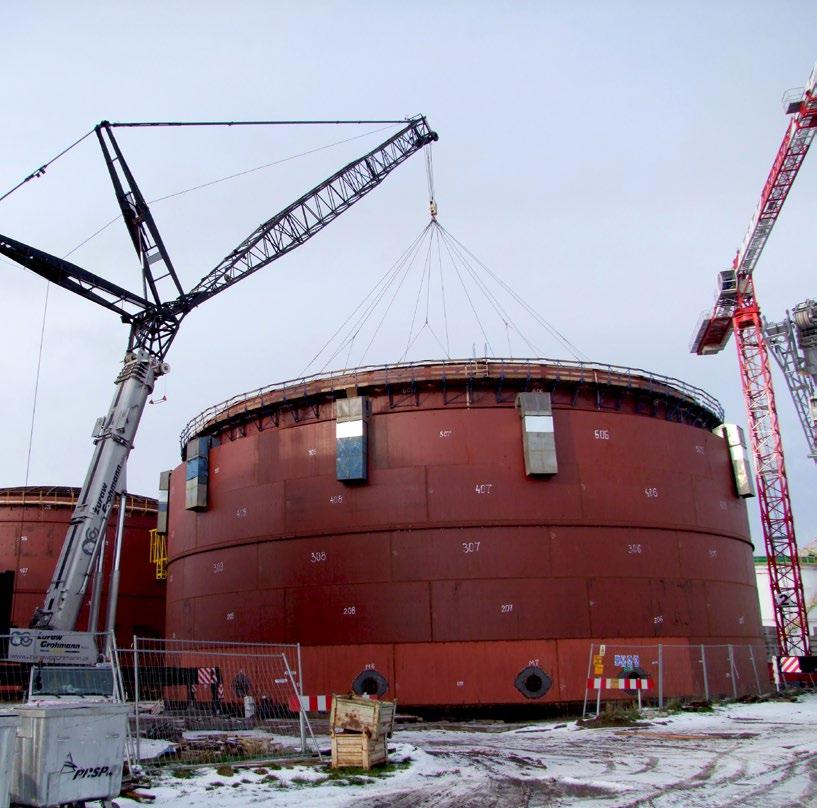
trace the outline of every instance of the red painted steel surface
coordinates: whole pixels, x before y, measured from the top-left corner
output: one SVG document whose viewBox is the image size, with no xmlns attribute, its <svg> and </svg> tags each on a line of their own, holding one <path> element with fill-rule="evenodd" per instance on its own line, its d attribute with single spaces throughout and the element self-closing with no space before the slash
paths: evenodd
<svg viewBox="0 0 817 808">
<path fill-rule="evenodd" d="M 344 397 L 350 385 L 318 384 L 245 404 L 208 422 L 206 432 L 218 440 L 210 455 L 209 507 L 199 514 L 184 510 L 183 465 L 171 477 L 167 623 L 169 637 L 302 643 L 306 693 L 348 692 L 356 676 L 368 669 L 386 678 L 389 694 L 407 705 L 555 703 L 583 698 L 590 642 L 679 645 L 686 656 L 671 676 L 686 686 L 699 672 L 689 660 L 689 643 L 753 643 L 762 659 L 762 634 L 745 503 L 736 496 L 726 442 L 711 432 L 717 417 L 665 386 L 646 393 L 638 378 L 557 381 L 539 366 L 534 383 L 523 374 L 501 379 L 489 373 L 468 384 L 467 373 L 449 374 L 443 389 L 440 367 L 430 366 L 411 383 L 391 384 L 388 371 L 372 373 L 349 394 L 369 396 L 369 480 L 349 486 L 335 480 L 334 397 Z M 515 392 L 540 386 L 552 393 L 559 471 L 551 477 L 525 477 L 520 418 L 514 406 Z M 553 682 L 546 694 L 531 702 L 513 685 L 518 674 L 529 665 L 541 668 Z"/>
<path fill-rule="evenodd" d="M 58 559 L 79 489 L 65 488 L 0 489 L 0 571 L 11 570 L 15 571 L 12 623 L 17 626 L 28 626 L 35 608 L 41 605 Z M 126 516 L 121 565 L 116 634 L 119 645 L 130 645 L 134 633 L 144 636 L 163 636 L 165 622 L 165 583 L 155 579 L 155 569 L 149 560 L 149 531 L 156 526 L 156 500 L 130 496 Z M 108 528 L 108 563 L 105 570 L 106 587 L 103 591 L 103 622 L 111 552 L 113 548 L 117 516 L 114 508 Z M 87 625 L 89 601 L 85 602 L 77 628 L 84 629 Z"/>
</svg>

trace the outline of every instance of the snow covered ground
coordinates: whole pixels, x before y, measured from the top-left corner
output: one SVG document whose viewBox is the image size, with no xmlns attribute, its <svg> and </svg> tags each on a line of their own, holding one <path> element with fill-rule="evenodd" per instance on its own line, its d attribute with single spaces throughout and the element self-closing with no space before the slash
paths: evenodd
<svg viewBox="0 0 817 808">
<path fill-rule="evenodd" d="M 429 806 L 465 808 L 599 805 L 621 808 L 628 806 L 731 806 L 773 808 L 777 806 L 817 806 L 817 694 L 809 694 L 794 703 L 778 701 L 717 707 L 714 712 L 655 715 L 635 727 L 580 728 L 573 722 L 548 721 L 525 725 L 478 723 L 416 725 L 394 732 L 390 760 L 399 764 L 388 773 L 363 779 L 360 775 L 344 776 L 322 765 L 244 770 L 220 776 L 213 767 L 202 768 L 187 780 L 164 774 L 148 791 L 156 796 L 156 805 L 183 808 L 217 805 L 224 808 L 266 803 L 278 806 L 366 806 L 370 808 L 418 808 Z"/>
</svg>

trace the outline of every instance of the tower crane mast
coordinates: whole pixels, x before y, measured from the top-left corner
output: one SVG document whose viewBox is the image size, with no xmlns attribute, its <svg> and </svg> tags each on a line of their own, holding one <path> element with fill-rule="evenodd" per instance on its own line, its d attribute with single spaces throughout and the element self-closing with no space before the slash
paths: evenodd
<svg viewBox="0 0 817 808">
<path fill-rule="evenodd" d="M 150 212 L 114 136 L 115 125 L 104 121 L 95 128 L 124 220 L 141 265 L 142 294 L 134 293 L 67 261 L 0 234 L 0 253 L 56 284 L 117 313 L 131 328 L 123 366 L 115 381 L 115 395 L 106 416 L 98 419 L 93 433 L 94 451 L 43 605 L 35 611 L 31 628 L 74 630 L 104 536 L 112 504 L 124 490 L 125 469 L 143 411 L 156 379 L 170 370 L 164 360 L 184 317 L 202 303 L 306 242 L 383 181 L 400 164 L 437 138 L 423 116 L 406 119 L 399 131 L 371 151 L 347 165 L 262 224 L 189 291 L 184 291 Z M 175 297 L 162 299 L 161 290 L 167 287 Z"/>
<path fill-rule="evenodd" d="M 785 656 L 810 655 L 808 624 L 780 430 L 763 324 L 753 276 L 758 260 L 817 131 L 817 69 L 816 65 L 805 89 L 788 98 L 786 112 L 792 116 L 761 193 L 760 201 L 730 270 L 720 272 L 718 295 L 712 312 L 703 316 L 693 337 L 691 352 L 701 355 L 715 354 L 723 349 L 734 331 L 755 467 L 762 528 L 771 586 L 779 651 Z"/>
</svg>

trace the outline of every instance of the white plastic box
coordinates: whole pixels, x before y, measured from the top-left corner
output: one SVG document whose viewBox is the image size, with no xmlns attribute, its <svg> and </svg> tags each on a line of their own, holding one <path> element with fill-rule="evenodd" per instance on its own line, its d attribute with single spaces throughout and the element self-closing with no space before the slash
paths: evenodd
<svg viewBox="0 0 817 808">
<path fill-rule="evenodd" d="M 14 762 L 11 792 L 11 801 L 28 806 L 50 806 L 86 800 L 111 799 L 119 795 L 121 787 L 129 705 L 109 703 L 43 705 L 23 705 L 18 709 L 20 724 L 17 734 L 17 754 Z"/>
<path fill-rule="evenodd" d="M 16 747 L 16 734 L 20 719 L 18 715 L 13 713 L 0 712 L 0 808 L 9 808 L 9 788 L 12 777 L 14 754 Z"/>
</svg>

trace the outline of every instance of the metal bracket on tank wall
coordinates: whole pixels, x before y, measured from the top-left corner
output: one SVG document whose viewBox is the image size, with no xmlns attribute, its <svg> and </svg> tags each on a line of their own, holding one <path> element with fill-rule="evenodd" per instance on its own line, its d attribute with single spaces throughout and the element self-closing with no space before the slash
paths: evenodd
<svg viewBox="0 0 817 808">
<path fill-rule="evenodd" d="M 502 389 L 505 378 L 505 374 L 503 370 L 499 375 L 495 392 L 495 397 L 496 403 L 503 403 L 504 401 L 502 394 Z"/>
<path fill-rule="evenodd" d="M 296 403 L 292 405 L 292 413 L 295 423 L 300 423 L 304 419 L 304 412 L 309 418 L 309 410 L 317 421 L 320 417 L 320 400 L 313 398 L 305 397 L 303 401 L 303 406 L 299 407 Z"/>
<path fill-rule="evenodd" d="M 504 369 L 498 377 L 495 393 L 495 399 L 497 404 L 505 403 L 509 403 L 514 400 L 515 392 L 511 391 L 510 395 L 507 398 L 503 393 L 503 388 L 506 377 Z M 523 392 L 529 392 L 531 388 L 532 376 L 530 369 L 529 368 L 527 374 L 523 388 Z"/>
<path fill-rule="evenodd" d="M 404 392 L 395 404 L 395 398 L 394 385 L 391 381 L 387 380 L 385 384 L 389 402 L 389 408 L 394 409 L 402 405 L 407 400 L 414 400 L 413 406 L 420 407 L 420 397 L 419 388 L 415 378 L 412 374 L 408 393 Z"/>
<path fill-rule="evenodd" d="M 253 420 L 259 433 L 263 432 L 266 427 L 264 423 L 265 419 L 269 419 L 274 427 L 278 427 L 280 419 L 278 403 L 268 403 L 258 409 Z"/>
</svg>

